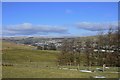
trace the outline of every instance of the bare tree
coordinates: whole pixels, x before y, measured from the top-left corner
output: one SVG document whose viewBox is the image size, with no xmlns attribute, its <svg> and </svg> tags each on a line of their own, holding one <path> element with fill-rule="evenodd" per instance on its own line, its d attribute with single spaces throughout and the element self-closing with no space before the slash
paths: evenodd
<svg viewBox="0 0 120 80">
<path fill-rule="evenodd" d="M 90 39 L 87 39 L 85 42 L 85 48 L 86 60 L 86 65 L 89 67 L 91 66 L 91 43 Z M 88 69 L 89 69 L 89 68 L 88 68 Z"/>
<path fill-rule="evenodd" d="M 58 60 L 60 64 L 65 65 L 69 65 L 73 64 L 75 59 L 74 58 L 74 53 L 75 53 L 73 49 L 74 44 L 74 40 L 64 39 L 62 42 L 61 52 L 59 56 L 58 55 Z"/>
</svg>

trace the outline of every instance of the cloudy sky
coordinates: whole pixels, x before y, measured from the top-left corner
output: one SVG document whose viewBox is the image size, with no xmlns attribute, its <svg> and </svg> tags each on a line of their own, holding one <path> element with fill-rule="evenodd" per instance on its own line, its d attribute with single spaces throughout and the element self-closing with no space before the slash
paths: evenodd
<svg viewBox="0 0 120 80">
<path fill-rule="evenodd" d="M 102 30 L 106 31 L 109 27 L 113 27 L 114 29 L 117 27 L 118 13 L 118 3 L 116 2 L 74 2 L 51 2 L 3 2 L 2 7 L 2 16 L 3 22 L 2 20 L 3 26 L 2 25 L 3 36 L 58 36 L 56 37 L 63 36 L 88 36 L 95 35 L 99 32 L 98 31 Z"/>
</svg>

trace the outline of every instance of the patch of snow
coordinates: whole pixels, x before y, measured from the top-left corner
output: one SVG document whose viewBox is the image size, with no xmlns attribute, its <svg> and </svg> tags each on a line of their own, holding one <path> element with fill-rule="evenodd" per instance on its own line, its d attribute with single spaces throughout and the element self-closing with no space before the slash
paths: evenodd
<svg viewBox="0 0 120 80">
<path fill-rule="evenodd" d="M 107 69 L 109 69 L 109 67 L 104 67 Z"/>
<path fill-rule="evenodd" d="M 103 76 L 94 76 L 94 78 L 106 78 Z"/>
<path fill-rule="evenodd" d="M 80 72 L 87 72 L 91 73 L 93 71 L 85 70 L 80 70 Z"/>
</svg>

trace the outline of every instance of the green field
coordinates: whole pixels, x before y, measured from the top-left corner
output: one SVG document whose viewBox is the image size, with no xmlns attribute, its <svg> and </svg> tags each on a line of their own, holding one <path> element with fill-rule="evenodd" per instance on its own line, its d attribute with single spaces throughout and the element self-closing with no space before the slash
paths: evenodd
<svg viewBox="0 0 120 80">
<path fill-rule="evenodd" d="M 105 76 L 107 78 L 119 78 L 118 73 L 114 73 L 118 71 L 118 68 L 114 67 L 110 67 L 110 69 L 106 69 L 106 70 L 107 71 L 103 72 L 98 71 L 90 73 L 86 73 L 78 71 L 70 70 L 59 69 L 57 65 L 57 55 L 61 52 L 57 51 L 52 51 L 36 50 L 35 47 L 31 46 L 16 44 L 15 43 L 3 42 L 2 47 L 2 60 L 3 64 L 7 64 L 8 66 L 3 66 L 2 67 L 2 77 L 5 78 L 91 78 L 93 76 Z M 66 66 L 60 66 L 60 68 L 64 68 L 62 67 L 69 68 L 78 68 L 75 66 L 70 66 L 72 67 Z M 87 67 L 81 66 L 80 65 L 80 69 L 87 69 Z M 97 66 L 90 69 L 95 70 L 96 67 L 99 67 Z M 10 65 L 12 65 L 13 66 L 9 66 L 10 63 Z M 101 68 L 100 66 L 99 68 Z"/>
</svg>

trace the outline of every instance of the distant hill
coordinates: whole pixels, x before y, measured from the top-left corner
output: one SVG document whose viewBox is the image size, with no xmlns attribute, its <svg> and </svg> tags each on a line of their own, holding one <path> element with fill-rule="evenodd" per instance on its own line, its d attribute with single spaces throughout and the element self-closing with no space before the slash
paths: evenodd
<svg viewBox="0 0 120 80">
<path fill-rule="evenodd" d="M 88 36 L 84 37 L 54 37 L 50 38 L 46 37 L 3 37 L 3 39 L 1 40 L 9 42 L 19 43 L 23 44 L 26 43 L 30 44 L 38 42 L 44 42 L 50 40 L 57 40 L 70 39 L 77 39 L 83 41 L 87 39 L 96 40 L 97 38 L 97 36 Z"/>
</svg>

